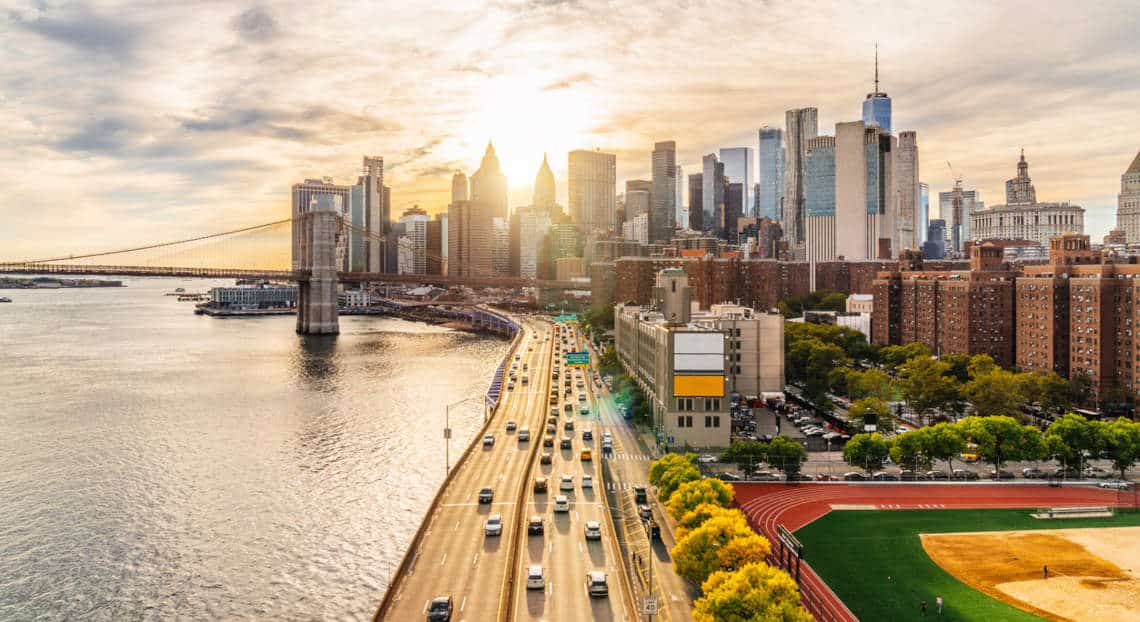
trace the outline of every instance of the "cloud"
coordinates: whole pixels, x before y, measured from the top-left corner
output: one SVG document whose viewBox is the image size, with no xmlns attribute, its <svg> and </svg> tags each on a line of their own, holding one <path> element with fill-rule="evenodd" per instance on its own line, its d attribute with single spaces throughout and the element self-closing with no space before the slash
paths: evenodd
<svg viewBox="0 0 1140 622">
<path fill-rule="evenodd" d="M 113 155 L 125 149 L 131 144 L 132 134 L 135 128 L 132 123 L 124 119 L 116 118 L 105 118 L 88 122 L 77 132 L 58 142 L 57 147 L 63 151 L 81 152 Z"/>
<path fill-rule="evenodd" d="M 51 41 L 64 44 L 76 50 L 95 57 L 110 57 L 118 61 L 130 60 L 141 37 L 141 31 L 124 18 L 111 19 L 93 13 L 81 6 L 60 15 L 42 14 L 33 19 L 27 19 L 15 11 L 9 11 L 9 21 L 18 29 L 35 34 Z"/>
<path fill-rule="evenodd" d="M 274 39 L 277 35 L 276 23 L 273 17 L 264 7 L 254 6 L 235 16 L 232 22 L 234 30 L 244 39 L 251 42 L 262 43 Z"/>
<path fill-rule="evenodd" d="M 562 79 L 545 85 L 541 90 L 550 91 L 565 89 L 578 84 L 589 84 L 593 83 L 593 79 L 591 75 L 587 73 L 578 73 L 566 77 Z"/>
</svg>

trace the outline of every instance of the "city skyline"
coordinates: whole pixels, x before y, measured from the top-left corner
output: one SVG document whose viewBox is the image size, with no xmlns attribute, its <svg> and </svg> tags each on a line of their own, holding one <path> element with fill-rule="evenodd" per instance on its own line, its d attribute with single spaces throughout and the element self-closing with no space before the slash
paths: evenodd
<svg viewBox="0 0 1140 622">
<path fill-rule="evenodd" d="M 954 185 L 946 160 L 984 197 L 998 197 L 1020 147 L 1033 154 L 1035 176 L 1053 199 L 1086 207 L 1086 231 L 1096 239 L 1113 226 L 1120 176 L 1135 156 L 1136 117 L 1130 110 L 1140 84 L 1139 45 L 1128 32 L 1140 9 L 1125 3 L 1076 8 L 1057 4 L 1046 18 L 1026 14 L 1016 3 L 992 7 L 900 5 L 873 17 L 853 6 L 820 4 L 811 12 L 779 3 L 752 11 L 701 12 L 683 7 L 627 15 L 615 10 L 598 28 L 585 31 L 569 26 L 598 8 L 592 2 L 529 2 L 477 6 L 473 19 L 449 8 L 340 5 L 340 11 L 312 16 L 299 5 L 247 6 L 209 13 L 169 7 L 112 8 L 80 5 L 62 9 L 17 4 L 6 13 L 0 90 L 9 140 L 0 149 L 0 163 L 21 173 L 0 201 L 0 255 L 13 259 L 61 249 L 99 248 L 151 237 L 158 226 L 195 233 L 288 215 L 291 183 L 329 175 L 342 185 L 357 179 L 361 153 L 384 156 L 394 217 L 416 203 L 434 215 L 447 207 L 452 172 L 474 173 L 488 140 L 493 141 L 509 183 L 509 209 L 529 204 L 534 176 L 546 151 L 556 180 L 556 201 L 567 206 L 567 152 L 598 149 L 617 155 L 617 187 L 627 179 L 650 177 L 653 143 L 676 140 L 678 166 L 700 171 L 701 156 L 728 147 L 754 145 L 759 127 L 781 128 L 788 108 L 816 107 L 821 129 L 861 118 L 861 104 L 873 85 L 875 41 L 879 43 L 879 87 L 893 99 L 892 130 L 920 132 L 922 179 L 934 194 Z M 377 35 L 364 27 L 338 38 L 298 37 L 303 31 L 378 18 L 401 22 L 400 34 Z M 730 37 L 741 32 L 734 55 L 714 55 L 709 32 Z M 851 24 L 839 38 L 819 27 L 824 18 Z M 618 43 L 633 31 L 651 33 L 634 48 Z M 1009 32 L 1004 23 L 1030 20 L 1024 34 Z"/>
</svg>

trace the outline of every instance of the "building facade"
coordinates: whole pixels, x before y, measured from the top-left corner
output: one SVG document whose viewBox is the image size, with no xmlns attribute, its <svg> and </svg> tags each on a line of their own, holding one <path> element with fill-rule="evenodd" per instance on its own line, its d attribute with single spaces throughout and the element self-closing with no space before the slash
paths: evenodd
<svg viewBox="0 0 1140 622">
<path fill-rule="evenodd" d="M 689 229 L 695 232 L 700 232 L 704 231 L 704 226 L 703 177 L 703 173 L 689 174 L 688 181 L 689 205 L 688 216 L 689 220 L 687 225 Z"/>
<path fill-rule="evenodd" d="M 836 207 L 836 138 L 828 136 L 821 136 L 808 140 L 805 170 L 806 259 L 811 263 L 835 259 L 837 251 Z"/>
<path fill-rule="evenodd" d="M 1017 176 L 1006 181 L 1006 204 L 970 212 L 970 240 L 1003 239 L 1018 239 L 1029 240 L 1046 247 L 1051 238 L 1068 232 L 1083 233 L 1084 208 L 1067 203 L 1037 203 L 1035 189 L 1028 174 L 1028 165 L 1022 152 L 1017 167 Z"/>
<path fill-rule="evenodd" d="M 351 208 L 349 210 L 351 190 L 349 186 L 335 184 L 330 176 L 320 179 L 306 179 L 304 182 L 292 185 L 292 217 L 295 221 L 299 220 L 301 215 L 311 210 L 315 204 L 324 201 L 329 201 L 339 216 L 346 217 L 351 221 Z M 298 227 L 293 227 L 293 270 L 299 269 L 299 254 L 297 250 L 300 244 L 300 233 Z M 346 256 L 349 242 L 346 238 L 345 243 L 345 252 L 337 255 Z"/>
<path fill-rule="evenodd" d="M 948 253 L 965 253 L 965 242 L 972 239 L 970 235 L 970 214 L 985 207 L 979 192 L 975 190 L 963 188 L 959 179 L 952 190 L 939 193 L 939 213 L 946 226 L 946 249 Z"/>
<path fill-rule="evenodd" d="M 741 215 L 750 215 L 753 201 L 753 155 L 751 147 L 735 147 L 733 148 L 720 148 L 719 153 L 719 160 L 724 164 L 724 174 L 729 183 L 743 183 L 744 195 Z"/>
<path fill-rule="evenodd" d="M 428 226 L 430 219 L 425 211 L 416 207 L 406 211 L 399 221 L 404 227 L 404 236 L 411 242 L 412 248 L 411 271 L 400 273 L 427 274 L 427 254 Z"/>
<path fill-rule="evenodd" d="M 1124 230 L 1125 244 L 1135 244 L 1140 243 L 1140 151 L 1136 156 L 1121 178 L 1121 190 L 1118 196 L 1117 221 L 1117 228 Z"/>
<path fill-rule="evenodd" d="M 598 151 L 577 150 L 569 152 L 568 169 L 568 200 L 571 221 L 589 230 L 616 231 L 620 228 L 616 211 L 616 155 Z"/>
<path fill-rule="evenodd" d="M 502 171 L 500 163 L 491 143 L 489 142 L 479 168 L 470 178 L 470 200 L 474 203 L 484 203 L 491 216 L 506 219 L 508 215 L 508 181 Z"/>
<path fill-rule="evenodd" d="M 894 166 L 893 183 L 893 208 L 895 212 L 894 220 L 893 251 L 895 253 L 902 249 L 920 249 L 922 241 L 921 229 L 922 225 L 919 173 L 919 156 L 916 131 L 903 131 L 898 135 L 897 148 L 891 158 Z"/>
<path fill-rule="evenodd" d="M 766 128 L 759 129 L 759 148 L 758 152 L 759 168 L 758 210 L 756 217 L 778 220 L 780 205 L 784 190 L 785 147 L 783 130 L 778 128 Z"/>
<path fill-rule="evenodd" d="M 652 186 L 650 216 L 650 237 L 652 241 L 667 241 L 673 238 L 676 220 L 675 210 L 676 204 L 676 141 L 663 141 L 655 143 L 652 155 Z"/>
<path fill-rule="evenodd" d="M 806 166 L 807 141 L 818 136 L 818 112 L 816 108 L 800 108 L 786 111 L 786 150 L 783 199 L 781 208 L 780 219 L 785 238 L 789 246 L 789 252 L 795 260 L 805 257 L 806 239 L 806 203 L 804 195 L 804 181 Z"/>
<path fill-rule="evenodd" d="M 702 199 L 703 203 L 701 220 L 703 225 L 702 231 L 718 233 L 724 209 L 725 195 L 724 166 L 714 153 L 703 156 L 701 181 L 702 185 Z"/>
<path fill-rule="evenodd" d="M 492 248 L 494 241 L 493 218 L 489 204 L 467 200 L 454 202 L 449 206 L 447 235 L 448 245 L 448 275 L 458 277 L 485 277 L 493 275 L 492 264 Z"/>
</svg>

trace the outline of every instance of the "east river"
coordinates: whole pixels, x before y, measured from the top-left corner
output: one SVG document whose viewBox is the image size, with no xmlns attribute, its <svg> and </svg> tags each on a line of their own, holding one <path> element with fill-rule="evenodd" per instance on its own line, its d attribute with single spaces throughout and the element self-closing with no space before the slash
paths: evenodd
<svg viewBox="0 0 1140 622">
<path fill-rule="evenodd" d="M 166 279 L 125 279 L 126 288 L 0 291 L 15 302 L 0 304 L 0 620 L 168 620 L 320 620 L 369 618 L 445 473 L 443 427 L 445 404 L 476 397 L 451 411 L 453 461 L 483 420 L 481 398 L 508 342 L 387 318 L 345 317 L 337 338 L 298 337 L 292 316 L 221 320 L 192 314 L 193 305 L 162 294 L 180 286 L 191 292 L 230 282 Z"/>
</svg>

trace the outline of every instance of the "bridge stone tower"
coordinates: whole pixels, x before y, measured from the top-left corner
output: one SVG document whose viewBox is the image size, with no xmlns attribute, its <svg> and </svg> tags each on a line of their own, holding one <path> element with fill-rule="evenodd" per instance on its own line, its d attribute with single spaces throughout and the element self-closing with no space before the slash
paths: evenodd
<svg viewBox="0 0 1140 622">
<path fill-rule="evenodd" d="M 309 210 L 294 218 L 293 225 L 295 230 L 293 254 L 298 283 L 298 299 L 296 332 L 303 334 L 339 334 L 339 325 L 337 309 L 337 236 L 340 230 L 340 218 L 336 203 L 341 197 L 322 196 L 311 201 Z"/>
</svg>

